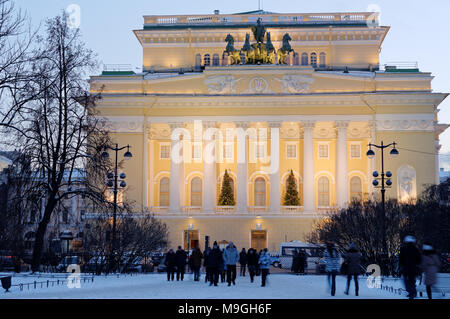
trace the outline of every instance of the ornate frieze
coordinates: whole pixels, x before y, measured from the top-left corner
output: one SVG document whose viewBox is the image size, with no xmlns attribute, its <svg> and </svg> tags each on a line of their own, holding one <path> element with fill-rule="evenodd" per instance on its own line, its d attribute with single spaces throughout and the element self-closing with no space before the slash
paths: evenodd
<svg viewBox="0 0 450 319">
<path fill-rule="evenodd" d="M 282 77 L 284 78 L 276 78 L 274 79 L 282 83 L 282 89 L 283 93 L 305 93 L 309 92 L 310 85 L 314 82 L 314 80 L 311 76 L 299 75 L 286 75 Z"/>
<path fill-rule="evenodd" d="M 236 83 L 242 79 L 237 79 L 232 75 L 215 75 L 209 77 L 204 80 L 204 82 L 207 87 L 210 94 L 235 94 L 236 92 Z"/>
<path fill-rule="evenodd" d="M 424 119 L 421 120 L 407 119 L 400 120 L 402 119 L 391 120 L 385 119 L 387 120 L 376 120 L 376 130 L 379 131 L 434 131 L 434 120 L 430 119 L 426 120 Z"/>
</svg>

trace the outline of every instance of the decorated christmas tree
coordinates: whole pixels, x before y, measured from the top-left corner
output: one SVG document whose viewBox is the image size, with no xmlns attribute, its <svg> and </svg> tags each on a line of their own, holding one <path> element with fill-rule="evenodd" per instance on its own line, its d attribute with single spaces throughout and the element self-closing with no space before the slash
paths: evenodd
<svg viewBox="0 0 450 319">
<path fill-rule="evenodd" d="M 284 198 L 284 206 L 299 206 L 299 195 L 298 193 L 296 180 L 292 170 L 291 171 L 288 177 L 287 182 L 286 190 Z"/>
<path fill-rule="evenodd" d="M 225 172 L 222 183 L 221 191 L 218 203 L 219 206 L 234 206 L 235 204 L 234 194 L 233 189 L 231 185 L 232 180 L 227 171 L 226 169 Z"/>
</svg>

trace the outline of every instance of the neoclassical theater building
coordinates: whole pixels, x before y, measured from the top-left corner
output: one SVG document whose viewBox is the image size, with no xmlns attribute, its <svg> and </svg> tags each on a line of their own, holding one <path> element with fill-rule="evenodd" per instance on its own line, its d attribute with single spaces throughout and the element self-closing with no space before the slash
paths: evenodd
<svg viewBox="0 0 450 319">
<path fill-rule="evenodd" d="M 232 240 L 238 248 L 251 247 L 278 250 L 280 242 L 303 239 L 316 221 L 353 200 L 379 198 L 380 190 L 372 185 L 372 171 L 381 171 L 381 151 L 374 147 L 375 157 L 370 160 L 366 155 L 369 143 L 386 145 L 395 142 L 399 155 L 394 158 L 389 155 L 392 146 L 384 151 L 384 170 L 392 172 L 392 186 L 386 191 L 387 197 L 405 201 L 415 199 L 427 185 L 438 183 L 439 136 L 448 126 L 437 122 L 438 107 L 448 94 L 433 92 L 431 84 L 433 77 L 429 72 L 420 71 L 416 64 L 401 63 L 381 65 L 378 57 L 390 27 L 379 25 L 377 13 L 361 13 L 279 14 L 262 11 L 234 14 L 144 16 L 144 28 L 133 31 L 143 48 L 143 70 L 140 74 L 119 66 L 106 68 L 103 73 L 90 79 L 91 92 L 103 94 L 97 106 L 99 115 L 107 120 L 114 139 L 121 146 L 130 144 L 133 158 L 124 164 L 128 187 L 122 195 L 133 201 L 137 212 L 150 212 L 168 224 L 171 246 L 182 245 L 187 248 L 197 244 L 204 248 L 205 236 L 222 243 Z M 218 206 L 218 200 L 225 170 L 232 179 L 235 206 Z M 299 195 L 299 206 L 287 206 L 284 202 L 287 180 L 291 170 L 295 177 Z"/>
</svg>

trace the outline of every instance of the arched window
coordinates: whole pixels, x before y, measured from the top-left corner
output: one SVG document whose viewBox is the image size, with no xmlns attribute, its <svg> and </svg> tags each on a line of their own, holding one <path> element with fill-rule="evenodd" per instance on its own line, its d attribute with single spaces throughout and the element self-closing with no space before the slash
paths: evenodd
<svg viewBox="0 0 450 319">
<path fill-rule="evenodd" d="M 170 191 L 169 193 L 170 187 L 170 181 L 168 177 L 165 177 L 160 180 L 160 184 L 159 205 L 162 206 L 169 206 L 169 197 Z"/>
<path fill-rule="evenodd" d="M 210 55 L 209 54 L 205 54 L 204 57 L 204 66 L 210 66 L 210 61 L 211 63 L 210 59 Z"/>
<path fill-rule="evenodd" d="M 196 68 L 200 68 L 201 66 L 201 54 L 196 54 L 195 59 L 195 66 Z"/>
<path fill-rule="evenodd" d="M 326 55 L 324 52 L 320 53 L 319 64 L 319 65 L 321 68 L 326 66 Z"/>
<path fill-rule="evenodd" d="M 323 206 L 328 207 L 330 202 L 329 197 L 330 197 L 329 190 L 329 181 L 327 177 L 323 176 L 319 178 L 318 183 L 318 206 Z"/>
<path fill-rule="evenodd" d="M 362 185 L 361 178 L 355 176 L 350 179 L 350 200 L 353 201 L 361 202 L 362 200 Z"/>
<path fill-rule="evenodd" d="M 218 54 L 214 54 L 213 57 L 213 66 L 218 66 L 220 65 L 219 60 L 220 62 L 219 57 L 219 56 Z"/>
<path fill-rule="evenodd" d="M 294 53 L 294 58 L 293 65 L 299 65 L 299 55 L 298 53 Z"/>
<path fill-rule="evenodd" d="M 304 66 L 308 65 L 308 54 L 306 53 L 302 53 L 301 58 L 301 65 Z"/>
<path fill-rule="evenodd" d="M 255 180 L 254 189 L 254 205 L 257 206 L 266 206 L 266 183 L 264 179 L 265 178 L 260 177 Z"/>
<path fill-rule="evenodd" d="M 317 67 L 317 54 L 313 52 L 312 54 L 311 52 L 310 58 L 310 62 L 311 66 L 316 67 Z"/>
<path fill-rule="evenodd" d="M 201 178 L 197 177 L 194 177 L 191 181 L 191 206 L 202 206 L 202 182 Z"/>
</svg>

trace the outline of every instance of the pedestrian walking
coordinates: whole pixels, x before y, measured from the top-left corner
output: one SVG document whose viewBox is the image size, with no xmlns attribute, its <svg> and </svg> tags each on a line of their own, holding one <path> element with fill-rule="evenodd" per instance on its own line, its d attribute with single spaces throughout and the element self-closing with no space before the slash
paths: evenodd
<svg viewBox="0 0 450 319">
<path fill-rule="evenodd" d="M 432 299 L 432 287 L 437 281 L 437 274 L 439 271 L 441 266 L 441 262 L 433 247 L 432 247 L 430 243 L 425 243 L 423 246 L 423 252 L 421 265 L 421 269 L 425 276 L 424 281 L 426 288 L 427 295 L 428 299 Z"/>
<path fill-rule="evenodd" d="M 259 258 L 258 264 L 260 265 L 261 273 L 261 287 L 265 287 L 268 274 L 270 269 L 271 259 L 268 252 L 267 248 L 265 248 L 262 252 Z"/>
<path fill-rule="evenodd" d="M 166 257 L 164 263 L 167 268 L 167 281 L 174 280 L 174 277 L 176 269 L 176 256 L 174 250 L 173 251 L 172 247 L 166 255 Z"/>
<path fill-rule="evenodd" d="M 236 265 L 239 260 L 239 254 L 236 248 L 233 243 L 233 242 L 230 241 L 228 245 L 223 254 L 224 264 L 226 268 L 227 274 L 227 278 L 228 286 L 232 286 L 231 285 L 232 282 L 234 286 L 235 285 L 236 273 Z"/>
<path fill-rule="evenodd" d="M 349 293 L 349 289 L 352 278 L 354 279 L 355 289 L 355 296 L 358 296 L 359 290 L 358 276 L 361 272 L 361 260 L 362 256 L 354 243 L 351 243 L 347 252 L 344 257 L 344 262 L 348 263 L 347 264 L 347 284 L 345 292 L 347 296 Z"/>
<path fill-rule="evenodd" d="M 200 279 L 200 272 L 203 256 L 203 255 L 198 246 L 196 246 L 193 251 L 190 259 L 191 261 L 192 268 L 194 273 L 194 281 L 199 281 Z"/>
<path fill-rule="evenodd" d="M 405 288 L 408 293 L 408 298 L 413 299 L 417 296 L 416 285 L 416 278 L 420 275 L 421 255 L 419 250 L 416 246 L 416 239 L 412 236 L 409 235 L 404 238 L 404 244 L 400 251 L 399 261 L 400 271 L 404 279 Z"/>
<path fill-rule="evenodd" d="M 257 262 L 256 271 L 256 276 L 260 276 L 261 272 L 260 266 Z M 260 250 L 258 254 L 257 252 L 258 259 L 259 261 L 259 257 L 261 256 L 263 250 Z"/>
<path fill-rule="evenodd" d="M 176 261 L 177 271 L 176 278 L 178 282 L 180 278 L 182 282 L 184 278 L 185 269 L 187 260 L 187 253 L 180 247 L 182 246 L 178 246 L 178 249 L 175 254 L 176 256 Z"/>
<path fill-rule="evenodd" d="M 245 277 L 246 267 L 246 266 L 248 262 L 248 256 L 246 251 L 243 247 L 239 255 L 240 271 L 240 275 Z"/>
<path fill-rule="evenodd" d="M 253 284 L 255 273 L 256 275 L 256 269 L 258 264 L 258 260 L 259 258 L 257 254 L 255 249 L 251 248 L 248 251 L 248 269 L 251 281 Z"/>
<path fill-rule="evenodd" d="M 336 276 L 340 269 L 340 258 L 341 258 L 340 254 L 335 247 L 333 243 L 327 243 L 326 248 L 324 252 L 325 270 L 327 274 L 327 279 L 330 288 L 331 285 L 331 296 L 335 296 L 336 286 Z"/>
<path fill-rule="evenodd" d="M 208 264 L 208 260 L 210 251 L 211 249 L 208 247 L 207 246 L 203 254 L 204 259 L 203 264 L 203 265 L 205 269 L 205 282 L 208 282 L 210 279 L 211 274 L 211 270 Z"/>
<path fill-rule="evenodd" d="M 291 271 L 292 271 L 297 275 L 298 275 L 300 267 L 299 268 L 300 260 L 300 254 L 298 249 L 295 249 L 292 261 Z"/>
<path fill-rule="evenodd" d="M 219 274 L 220 268 L 222 264 L 223 266 L 223 260 L 222 253 L 216 241 L 213 243 L 213 247 L 208 253 L 207 267 L 209 268 L 210 278 L 209 276 L 210 285 L 211 287 L 214 283 L 214 286 L 218 286 Z"/>
</svg>

